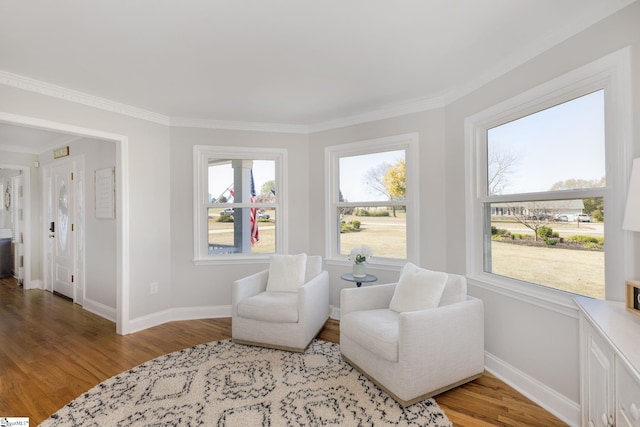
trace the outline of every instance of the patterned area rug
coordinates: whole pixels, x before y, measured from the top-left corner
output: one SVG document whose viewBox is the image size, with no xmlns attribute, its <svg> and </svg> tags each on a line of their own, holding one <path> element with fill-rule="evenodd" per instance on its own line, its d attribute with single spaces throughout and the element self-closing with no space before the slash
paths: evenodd
<svg viewBox="0 0 640 427">
<path fill-rule="evenodd" d="M 363 426 L 405 425 L 410 426 L 448 426 L 452 425 L 433 399 L 429 399 L 404 409 L 341 358 L 338 345 L 316 339 L 303 354 L 235 344 L 230 339 L 201 345 L 169 354 L 147 362 L 101 383 L 70 403 L 43 422 L 40 426 L 198 426 L 300 426 L 304 425 Z"/>
</svg>

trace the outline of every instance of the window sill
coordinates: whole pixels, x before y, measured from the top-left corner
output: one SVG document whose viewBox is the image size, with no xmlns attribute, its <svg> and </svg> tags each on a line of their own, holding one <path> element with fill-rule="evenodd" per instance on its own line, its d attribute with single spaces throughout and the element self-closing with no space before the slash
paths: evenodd
<svg viewBox="0 0 640 427">
<path fill-rule="evenodd" d="M 378 270 L 393 271 L 397 272 L 405 265 L 407 261 L 403 260 L 396 261 L 390 261 L 382 263 L 367 263 L 367 268 Z M 353 262 L 343 259 L 325 259 L 325 264 L 328 265 L 344 267 L 348 267 L 352 266 Z"/>
<path fill-rule="evenodd" d="M 578 319 L 578 310 L 573 298 L 577 295 L 571 293 L 551 288 L 485 273 L 474 276 L 468 276 L 467 278 L 469 285 L 493 292 L 531 304 L 549 310 L 574 318 Z"/>
<path fill-rule="evenodd" d="M 270 255 L 237 256 L 231 255 L 227 255 L 225 256 L 221 256 L 218 258 L 198 258 L 192 260 L 194 265 L 198 266 L 217 265 L 231 265 L 238 264 L 236 265 L 251 264 L 268 264 L 269 262 Z"/>
</svg>

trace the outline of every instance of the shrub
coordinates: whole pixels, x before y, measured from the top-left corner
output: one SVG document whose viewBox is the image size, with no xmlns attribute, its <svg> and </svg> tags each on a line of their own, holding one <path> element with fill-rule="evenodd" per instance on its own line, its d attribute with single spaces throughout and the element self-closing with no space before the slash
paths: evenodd
<svg viewBox="0 0 640 427">
<path fill-rule="evenodd" d="M 388 210 L 376 209 L 372 210 L 362 209 L 357 209 L 354 213 L 355 216 L 381 217 L 386 217 L 390 216 L 390 214 Z"/>
<path fill-rule="evenodd" d="M 587 243 L 583 244 L 584 248 L 593 249 L 602 249 L 602 245 L 598 243 L 596 243 L 589 242 Z"/>
<path fill-rule="evenodd" d="M 233 215 L 221 214 L 216 220 L 216 222 L 234 222 L 234 220 Z"/>
<path fill-rule="evenodd" d="M 582 235 L 575 235 L 567 238 L 567 241 L 579 243 L 581 244 L 583 248 L 588 249 L 597 249 L 602 250 L 604 246 L 604 237 L 597 237 Z"/>
<path fill-rule="evenodd" d="M 583 235 L 574 235 L 567 238 L 568 241 L 580 243 L 598 243 L 598 239 L 596 237 Z"/>
<path fill-rule="evenodd" d="M 360 221 L 354 220 L 355 221 L 350 221 L 345 223 L 344 221 L 341 221 L 341 233 L 353 232 L 357 232 L 360 231 L 360 225 L 361 225 Z"/>
<path fill-rule="evenodd" d="M 546 237 L 545 236 L 544 241 L 547 245 L 552 245 L 550 246 L 556 245 L 559 241 L 560 239 L 552 237 Z"/>
<path fill-rule="evenodd" d="M 494 226 L 491 226 L 491 230 L 492 238 L 494 239 L 509 238 L 513 238 L 508 230 L 504 229 L 500 229 Z"/>
<path fill-rule="evenodd" d="M 537 233 L 538 237 L 545 239 L 545 238 L 549 238 L 553 237 L 553 230 L 549 227 L 543 226 L 537 229 Z"/>
</svg>

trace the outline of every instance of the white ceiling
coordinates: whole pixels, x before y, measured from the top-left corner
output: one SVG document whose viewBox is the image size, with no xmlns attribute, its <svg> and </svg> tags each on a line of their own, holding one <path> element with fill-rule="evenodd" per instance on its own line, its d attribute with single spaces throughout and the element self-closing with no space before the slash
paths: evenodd
<svg viewBox="0 0 640 427">
<path fill-rule="evenodd" d="M 278 124 L 311 128 L 347 120 L 445 105 L 625 6 L 634 0 L 182 0 L 1 0 L 0 5 L 0 73 L 25 77 L 162 115 L 173 123 L 206 121 Z"/>
</svg>

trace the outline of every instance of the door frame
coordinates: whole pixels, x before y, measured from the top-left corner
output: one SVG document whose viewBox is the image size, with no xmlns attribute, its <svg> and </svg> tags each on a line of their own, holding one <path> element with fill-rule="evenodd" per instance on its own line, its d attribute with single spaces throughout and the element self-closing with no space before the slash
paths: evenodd
<svg viewBox="0 0 640 427">
<path fill-rule="evenodd" d="M 23 258 L 23 275 L 22 280 L 24 289 L 38 288 L 41 287 L 41 282 L 32 280 L 31 275 L 31 249 L 32 245 L 31 222 L 29 219 L 31 218 L 31 167 L 23 165 L 19 165 L 10 163 L 0 163 L 0 168 L 4 168 L 22 171 L 22 198 L 21 202 L 23 223 L 22 228 L 23 243 L 22 250 L 24 251 Z M 13 197 L 18 197 L 18 195 L 13 195 Z"/>
<path fill-rule="evenodd" d="M 130 304 L 130 226 L 129 222 L 130 214 L 129 191 L 129 142 L 127 136 L 73 125 L 0 111 L 0 122 L 65 133 L 78 136 L 111 141 L 115 143 L 116 149 L 116 230 L 117 238 L 116 249 L 117 255 L 116 264 L 116 333 L 123 335 L 130 333 L 131 329 L 129 320 Z M 26 275 L 31 275 L 31 265 Z M 40 220 L 40 228 L 46 225 Z"/>
</svg>

